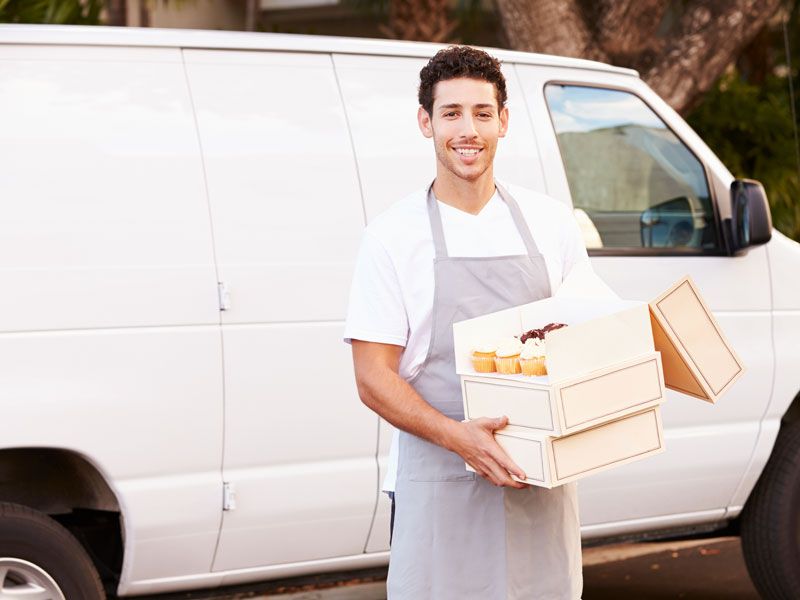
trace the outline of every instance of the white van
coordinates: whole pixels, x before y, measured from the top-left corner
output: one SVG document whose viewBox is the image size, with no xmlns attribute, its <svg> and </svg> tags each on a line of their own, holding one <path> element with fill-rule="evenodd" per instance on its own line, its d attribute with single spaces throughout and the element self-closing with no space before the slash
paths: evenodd
<svg viewBox="0 0 800 600">
<path fill-rule="evenodd" d="M 234 584 L 272 578 L 383 565 L 388 561 L 389 504 L 380 491 L 391 430 L 359 402 L 348 347 L 340 341 L 353 263 L 364 224 L 402 196 L 429 183 L 434 174 L 433 150 L 416 125 L 418 73 L 437 45 L 373 40 L 267 34 L 4 25 L 0 29 L 0 381 L 0 592 L 43 586 L 56 598 L 94 600 L 107 588 L 123 596 Z M 588 61 L 496 50 L 509 84 L 510 134 L 499 144 L 497 178 L 547 193 L 575 207 L 599 274 L 624 298 L 648 300 L 684 274 L 692 275 L 749 370 L 717 406 L 672 393 L 663 410 L 668 452 L 580 482 L 585 539 L 691 532 L 741 524 L 750 568 L 758 586 L 776 598 L 800 588 L 800 538 L 797 534 L 800 476 L 800 245 L 771 230 L 764 194 L 756 183 L 738 182 L 687 124 L 631 71 Z"/>
</svg>

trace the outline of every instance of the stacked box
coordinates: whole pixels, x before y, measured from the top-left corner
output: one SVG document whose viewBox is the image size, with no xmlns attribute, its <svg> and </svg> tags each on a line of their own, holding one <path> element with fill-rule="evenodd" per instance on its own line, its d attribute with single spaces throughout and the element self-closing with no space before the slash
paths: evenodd
<svg viewBox="0 0 800 600">
<path fill-rule="evenodd" d="M 588 268 L 569 275 L 556 296 L 453 324 L 457 371 L 461 378 L 465 418 L 508 416 L 509 426 L 494 433 L 497 442 L 527 474 L 526 484 L 552 487 L 664 451 L 660 406 L 664 401 L 666 387 L 712 402 L 729 389 L 745 370 L 689 277 L 683 278 L 649 304 L 618 299 Z M 566 323 L 568 327 L 551 331 L 546 335 L 547 375 L 539 377 L 476 372 L 471 365 L 472 349 L 503 337 L 515 336 L 550 323 Z"/>
</svg>

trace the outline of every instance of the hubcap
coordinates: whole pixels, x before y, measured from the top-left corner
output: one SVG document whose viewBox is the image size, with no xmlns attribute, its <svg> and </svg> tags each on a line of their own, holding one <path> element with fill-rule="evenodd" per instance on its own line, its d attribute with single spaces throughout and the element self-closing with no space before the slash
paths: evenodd
<svg viewBox="0 0 800 600">
<path fill-rule="evenodd" d="M 0 600 L 67 600 L 57 584 L 48 573 L 36 565 L 24 560 L 13 558 L 0 558 Z"/>
</svg>

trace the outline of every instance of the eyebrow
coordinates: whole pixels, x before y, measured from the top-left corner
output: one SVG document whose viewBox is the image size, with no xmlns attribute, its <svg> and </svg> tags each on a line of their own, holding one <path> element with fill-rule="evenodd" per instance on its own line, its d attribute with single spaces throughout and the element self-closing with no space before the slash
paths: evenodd
<svg viewBox="0 0 800 600">
<path fill-rule="evenodd" d="M 456 103 L 452 103 L 448 104 L 440 105 L 439 109 L 463 108 L 463 105 Z M 495 108 L 495 105 L 490 103 L 484 103 L 482 104 L 477 104 L 472 107 L 480 109 L 487 108 Z"/>
</svg>

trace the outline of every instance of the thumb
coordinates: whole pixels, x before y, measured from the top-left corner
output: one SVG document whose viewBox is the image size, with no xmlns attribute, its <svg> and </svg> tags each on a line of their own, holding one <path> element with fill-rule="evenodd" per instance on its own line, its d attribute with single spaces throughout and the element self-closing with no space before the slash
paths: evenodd
<svg viewBox="0 0 800 600">
<path fill-rule="evenodd" d="M 508 418 L 509 417 L 505 416 L 498 417 L 489 419 L 488 424 L 493 431 L 495 430 L 504 428 L 508 423 Z"/>
</svg>

